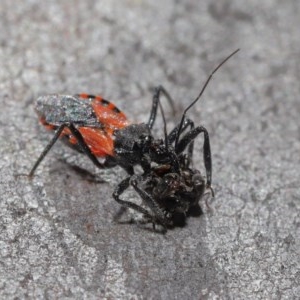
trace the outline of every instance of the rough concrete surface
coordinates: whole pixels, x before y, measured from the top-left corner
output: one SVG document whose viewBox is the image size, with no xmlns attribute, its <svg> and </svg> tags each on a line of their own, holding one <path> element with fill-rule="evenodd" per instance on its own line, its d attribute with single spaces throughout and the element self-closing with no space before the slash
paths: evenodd
<svg viewBox="0 0 300 300">
<path fill-rule="evenodd" d="M 299 118 L 300 112 L 300 71 L 299 67 L 300 47 L 300 4 L 298 0 L 211 1 L 139 0 L 75 1 L 0 0 L 0 149 L 1 153 L 0 168 L 0 299 L 299 299 L 300 291 L 300 140 Z M 218 71 L 201 100 L 189 113 L 189 117 L 210 131 L 213 161 L 213 183 L 217 197 L 209 200 L 210 210 L 201 202 L 204 213 L 198 218 L 189 218 L 187 226 L 169 231 L 164 235 L 148 230 L 140 224 L 119 224 L 113 220 L 120 208 L 111 195 L 115 186 L 126 174 L 119 168 L 104 171 L 96 170 L 86 158 L 58 143 L 40 166 L 32 180 L 16 174 L 27 173 L 51 137 L 38 123 L 33 104 L 37 96 L 46 94 L 86 92 L 100 94 L 113 101 L 135 122 L 147 121 L 151 104 L 151 88 L 162 83 L 174 98 L 179 113 L 175 118 L 164 101 L 168 129 L 179 121 L 180 112 L 196 96 L 210 72 L 223 58 L 237 48 L 241 48 L 240 52 Z M 194 164 L 203 171 L 201 148 L 202 138 L 197 139 Z M 97 175 L 98 182 L 76 171 L 73 166 L 84 168 Z M 154 134 L 161 135 L 162 120 L 158 118 Z M 123 196 L 138 201 L 137 195 L 132 191 Z M 125 220 L 138 217 L 131 212 L 125 212 Z"/>
</svg>

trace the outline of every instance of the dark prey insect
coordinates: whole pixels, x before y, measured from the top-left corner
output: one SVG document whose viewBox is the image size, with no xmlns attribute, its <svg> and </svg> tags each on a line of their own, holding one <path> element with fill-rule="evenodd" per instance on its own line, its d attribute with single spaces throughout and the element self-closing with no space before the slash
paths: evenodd
<svg viewBox="0 0 300 300">
<path fill-rule="evenodd" d="M 199 201 L 206 191 L 206 179 L 201 175 L 200 171 L 189 167 L 191 163 L 191 157 L 184 153 L 180 153 L 176 158 L 179 169 L 175 169 L 169 164 L 162 164 L 153 166 L 149 172 L 139 175 L 133 175 L 124 180 L 128 186 L 128 179 L 130 184 L 140 196 L 144 204 L 151 210 L 148 211 L 142 207 L 144 217 L 153 224 L 154 228 L 156 223 L 162 224 L 164 231 L 175 226 L 181 226 L 185 225 L 187 217 L 191 215 L 195 216 L 199 216 L 202 211 L 199 205 Z M 161 103 L 159 103 L 164 123 L 165 143 L 166 150 L 168 148 L 168 138 L 164 113 Z M 213 190 L 210 186 L 209 190 L 213 196 Z M 118 196 L 125 190 L 120 189 Z M 118 187 L 122 187 L 121 183 Z"/>
<path fill-rule="evenodd" d="M 186 156 L 180 153 L 179 158 L 180 172 L 171 171 L 171 167 L 169 164 L 154 166 L 148 174 L 137 175 L 133 175 L 130 180 L 130 183 L 146 205 L 152 210 L 150 211 L 144 212 L 144 217 L 154 224 L 157 223 L 163 225 L 164 229 L 171 228 L 175 226 L 181 226 L 185 225 L 187 217 L 193 215 L 199 215 L 202 211 L 199 205 L 199 201 L 207 190 L 206 187 L 206 181 L 199 170 L 188 167 Z"/>
<path fill-rule="evenodd" d="M 38 98 L 36 104 L 36 110 L 42 123 L 47 129 L 54 130 L 55 134 L 43 151 L 31 170 L 29 176 L 33 175 L 38 166 L 58 139 L 62 140 L 72 148 L 87 155 L 92 162 L 99 168 L 110 168 L 118 165 L 126 170 L 129 176 L 119 184 L 113 195 L 116 201 L 122 205 L 136 210 L 145 213 L 143 208 L 134 203 L 120 199 L 120 195 L 129 185 L 130 178 L 134 173 L 134 165 L 140 165 L 145 175 L 153 172 L 151 167 L 154 162 L 157 166 L 166 164 L 170 166 L 170 173 L 180 174 L 180 162 L 178 158 L 187 148 L 187 156 L 190 161 L 193 155 L 193 141 L 200 133 L 204 134 L 203 154 L 206 173 L 206 182 L 207 188 L 211 188 L 211 173 L 212 169 L 210 145 L 208 131 L 202 126 L 194 127 L 194 123 L 186 117 L 187 111 L 198 101 L 215 72 L 231 57 L 240 50 L 236 50 L 221 63 L 210 75 L 198 96 L 184 111 L 180 122 L 168 135 L 165 139 L 155 139 L 151 133 L 156 117 L 161 93 L 165 96 L 173 107 L 173 101 L 166 90 L 161 86 L 155 89 L 150 116 L 147 123 L 134 124 L 128 121 L 125 115 L 112 103 L 100 97 L 87 94 L 71 95 L 49 95 Z M 105 159 L 101 163 L 98 158 Z M 190 129 L 182 135 L 189 127 Z M 154 214 L 157 212 L 152 210 Z"/>
</svg>

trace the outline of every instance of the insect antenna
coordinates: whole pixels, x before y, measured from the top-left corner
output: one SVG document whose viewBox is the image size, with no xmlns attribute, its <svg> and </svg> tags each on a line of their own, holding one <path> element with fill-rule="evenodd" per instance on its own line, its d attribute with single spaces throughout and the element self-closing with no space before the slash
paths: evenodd
<svg viewBox="0 0 300 300">
<path fill-rule="evenodd" d="M 212 71 L 201 90 L 199 94 L 191 104 L 184 110 L 181 120 L 176 137 L 175 142 L 175 149 L 176 149 L 182 129 L 185 118 L 187 112 L 201 97 L 212 78 L 213 76 L 223 64 L 225 64 L 231 57 L 237 53 L 240 49 L 238 49 L 233 52 L 227 57 Z"/>
<path fill-rule="evenodd" d="M 169 157 L 171 160 L 171 167 L 174 173 L 180 174 L 180 168 L 179 161 L 177 156 L 173 150 L 169 150 L 168 136 L 167 131 L 167 126 L 164 111 L 160 101 L 158 103 L 160 108 L 164 125 L 164 139 L 166 152 L 167 152 Z"/>
<path fill-rule="evenodd" d="M 160 101 L 159 102 L 158 101 L 161 112 L 163 121 L 164 129 L 164 138 L 166 150 L 168 150 L 168 143 L 167 132 L 167 128 L 165 116 L 163 108 Z"/>
</svg>

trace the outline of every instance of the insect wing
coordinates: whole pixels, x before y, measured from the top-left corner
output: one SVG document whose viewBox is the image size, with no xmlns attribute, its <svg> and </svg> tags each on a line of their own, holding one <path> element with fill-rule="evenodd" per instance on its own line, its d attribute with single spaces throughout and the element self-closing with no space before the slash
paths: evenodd
<svg viewBox="0 0 300 300">
<path fill-rule="evenodd" d="M 44 121 L 44 125 L 46 124 L 55 126 L 59 126 L 65 124 L 71 123 L 77 126 L 98 127 L 102 127 L 98 120 L 92 107 L 90 103 L 82 100 L 75 96 L 65 95 L 59 95 L 56 94 L 52 95 L 43 96 L 38 98 L 36 104 L 36 110 L 40 118 Z"/>
<path fill-rule="evenodd" d="M 116 107 L 116 105 L 100 96 L 91 95 L 87 94 L 80 94 L 77 96 L 81 99 L 89 101 L 92 108 L 99 122 L 99 123 L 103 124 L 106 128 L 110 128 L 114 130 L 123 128 L 129 125 L 130 123 L 127 119 L 125 115 L 121 110 Z"/>
</svg>

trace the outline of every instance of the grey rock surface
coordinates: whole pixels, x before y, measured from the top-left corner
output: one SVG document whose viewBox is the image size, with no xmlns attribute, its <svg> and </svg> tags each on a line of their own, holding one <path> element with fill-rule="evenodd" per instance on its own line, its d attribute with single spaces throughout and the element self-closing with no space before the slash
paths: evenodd
<svg viewBox="0 0 300 300">
<path fill-rule="evenodd" d="M 158 1 L 71 1 L 1 0 L 0 5 L 0 199 L 0 299 L 298 299 L 300 294 L 300 140 L 300 72 L 299 68 L 300 46 L 300 4 L 298 0 L 210 1 Z M 240 52 L 218 71 L 201 100 L 188 114 L 196 123 L 205 125 L 210 133 L 213 156 L 213 183 L 217 197 L 209 201 L 210 210 L 202 203 L 204 214 L 197 218 L 189 218 L 187 226 L 168 231 L 166 235 L 161 235 L 136 224 L 119 224 L 113 221 L 120 207 L 111 197 L 114 187 L 126 175 L 120 168 L 104 171 L 96 170 L 86 158 L 58 143 L 40 166 L 32 180 L 18 175 L 28 172 L 52 135 L 39 125 L 34 109 L 34 100 L 41 95 L 56 93 L 73 94 L 83 92 L 100 94 L 116 103 L 135 122 L 147 121 L 151 105 L 151 88 L 161 83 L 173 95 L 179 113 L 196 96 L 210 72 L 223 58 L 237 48 L 241 48 Z M 203 170 L 200 138 L 196 144 L 194 165 Z M 96 182 L 75 171 L 72 164 L 89 170 L 100 179 Z M 173 117 L 164 102 L 169 129 L 175 125 L 180 115 Z M 158 118 L 155 133 L 161 135 L 162 120 Z M 125 197 L 138 200 L 136 193 L 128 192 Z M 125 218 L 138 217 L 131 212 L 125 212 Z"/>
</svg>

